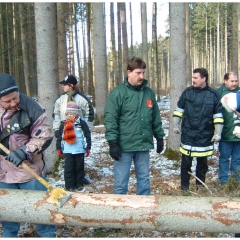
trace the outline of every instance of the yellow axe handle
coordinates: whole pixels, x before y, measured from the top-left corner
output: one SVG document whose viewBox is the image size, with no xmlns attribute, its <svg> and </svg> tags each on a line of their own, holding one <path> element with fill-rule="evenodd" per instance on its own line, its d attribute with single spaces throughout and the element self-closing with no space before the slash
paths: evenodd
<svg viewBox="0 0 240 240">
<path fill-rule="evenodd" d="M 27 165 L 23 162 L 22 161 L 21 165 L 23 168 L 33 176 L 43 185 L 48 189 L 51 191 L 53 189 L 51 185 L 41 177 L 35 172 Z M 3 144 L 0 143 L 0 149 L 4 151 L 7 154 L 11 153 L 10 152 L 10 150 L 6 148 Z"/>
</svg>

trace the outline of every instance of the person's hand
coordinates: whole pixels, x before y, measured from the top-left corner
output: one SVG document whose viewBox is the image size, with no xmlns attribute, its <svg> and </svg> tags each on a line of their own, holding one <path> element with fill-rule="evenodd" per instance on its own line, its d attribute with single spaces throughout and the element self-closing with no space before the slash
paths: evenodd
<svg viewBox="0 0 240 240">
<path fill-rule="evenodd" d="M 24 146 L 16 150 L 11 151 L 6 157 L 5 159 L 9 161 L 10 162 L 11 162 L 18 167 L 24 160 L 28 160 L 28 155 L 26 151 L 26 146 Z"/>
<path fill-rule="evenodd" d="M 61 149 L 58 149 L 57 151 L 59 156 L 62 157 L 64 157 L 64 154 L 63 154 Z"/>
<path fill-rule="evenodd" d="M 219 142 L 221 140 L 221 136 L 217 134 L 214 134 L 214 135 L 211 140 L 211 142 Z"/>
<path fill-rule="evenodd" d="M 86 156 L 87 158 L 90 154 L 90 149 L 87 149 Z"/>
<path fill-rule="evenodd" d="M 111 157 L 116 160 L 120 160 L 118 159 L 122 156 L 121 153 L 119 146 L 116 142 L 112 142 L 114 143 L 109 143 L 110 150 L 109 151 Z"/>
<path fill-rule="evenodd" d="M 181 118 L 179 117 L 173 117 L 173 130 L 175 134 L 179 134 L 180 132 L 180 126 Z"/>
<path fill-rule="evenodd" d="M 233 133 L 236 137 L 240 138 L 240 126 L 235 126 Z"/>
<path fill-rule="evenodd" d="M 221 98 L 220 102 L 221 100 L 222 105 L 227 111 L 231 113 L 232 112 L 234 112 L 237 108 L 237 97 L 236 93 L 229 93 L 225 95 Z"/>
<path fill-rule="evenodd" d="M 215 142 L 219 142 L 221 139 L 221 135 L 223 128 L 223 124 L 215 124 L 214 127 L 215 128 L 213 137 L 212 137 L 211 141 L 217 143 Z"/>
<path fill-rule="evenodd" d="M 163 150 L 164 143 L 163 142 L 163 138 L 157 138 L 157 148 L 156 152 L 159 153 L 161 153 Z"/>
</svg>

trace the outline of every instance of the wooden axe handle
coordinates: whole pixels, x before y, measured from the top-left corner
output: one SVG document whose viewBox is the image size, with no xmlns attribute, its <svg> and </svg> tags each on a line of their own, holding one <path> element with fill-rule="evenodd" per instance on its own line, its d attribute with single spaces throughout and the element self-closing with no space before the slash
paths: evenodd
<svg viewBox="0 0 240 240">
<path fill-rule="evenodd" d="M 33 176 L 42 184 L 48 189 L 51 191 L 53 189 L 51 185 L 41 177 L 35 172 L 27 165 L 23 162 L 22 161 L 21 165 L 23 168 Z M 4 146 L 4 145 L 0 143 L 0 149 L 4 151 L 7 154 L 9 154 L 11 151 Z"/>
</svg>

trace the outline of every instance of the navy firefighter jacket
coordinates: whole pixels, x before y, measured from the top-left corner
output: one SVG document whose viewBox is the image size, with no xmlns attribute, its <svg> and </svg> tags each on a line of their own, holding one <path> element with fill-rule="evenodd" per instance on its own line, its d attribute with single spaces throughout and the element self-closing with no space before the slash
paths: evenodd
<svg viewBox="0 0 240 240">
<path fill-rule="evenodd" d="M 202 157 L 209 156 L 213 154 L 213 143 L 211 140 L 214 134 L 214 124 L 223 124 L 223 116 L 222 114 L 223 110 L 218 93 L 213 89 L 207 85 L 203 88 L 195 88 L 191 86 L 185 89 L 181 95 L 177 104 L 177 108 L 174 112 L 174 117 L 178 117 L 182 119 L 181 128 L 181 139 L 180 152 L 186 155 L 196 157 Z"/>
</svg>

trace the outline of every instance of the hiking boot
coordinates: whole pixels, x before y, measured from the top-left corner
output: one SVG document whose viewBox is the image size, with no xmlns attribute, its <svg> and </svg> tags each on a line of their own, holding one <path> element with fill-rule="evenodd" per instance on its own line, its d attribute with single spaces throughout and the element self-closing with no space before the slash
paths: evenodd
<svg viewBox="0 0 240 240">
<path fill-rule="evenodd" d="M 85 189 L 83 185 L 79 185 L 76 189 L 77 192 L 84 192 Z"/>
<path fill-rule="evenodd" d="M 82 184 L 87 185 L 92 183 L 91 180 L 88 179 L 84 177 L 81 181 Z"/>
</svg>

